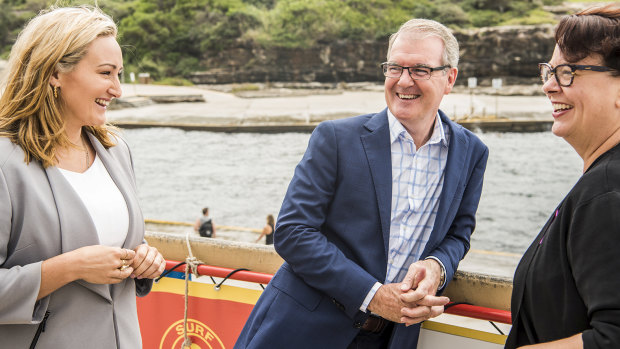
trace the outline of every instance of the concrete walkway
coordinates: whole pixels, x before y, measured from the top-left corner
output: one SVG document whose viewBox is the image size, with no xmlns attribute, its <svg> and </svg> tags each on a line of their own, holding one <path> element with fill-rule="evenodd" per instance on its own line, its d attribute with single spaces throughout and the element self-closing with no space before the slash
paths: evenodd
<svg viewBox="0 0 620 349">
<path fill-rule="evenodd" d="M 378 85 L 370 91 L 347 91 L 299 96 L 248 98 L 242 98 L 230 93 L 225 93 L 198 87 L 185 87 L 132 84 L 123 84 L 123 98 L 130 99 L 137 96 L 186 95 L 202 95 L 207 102 L 201 103 L 152 104 L 139 107 L 107 111 L 108 120 L 114 122 L 148 122 L 186 124 L 232 124 L 239 125 L 263 123 L 307 123 L 380 111 L 386 106 L 382 86 Z M 500 118 L 508 118 L 516 120 L 551 120 L 551 105 L 545 96 L 499 96 L 481 95 L 473 96 L 453 93 L 444 97 L 440 108 L 452 118 L 461 119 L 469 115 L 472 108 L 474 116 L 491 115 L 498 114 Z"/>
</svg>

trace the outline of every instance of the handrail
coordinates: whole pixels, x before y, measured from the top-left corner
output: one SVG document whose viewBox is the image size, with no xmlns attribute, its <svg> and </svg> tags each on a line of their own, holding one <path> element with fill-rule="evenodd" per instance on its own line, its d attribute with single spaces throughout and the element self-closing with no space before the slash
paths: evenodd
<svg viewBox="0 0 620 349">
<path fill-rule="evenodd" d="M 496 309 L 484 307 L 477 306 L 468 304 L 454 304 L 445 309 L 445 313 L 462 316 L 474 318 L 478 319 L 503 323 L 507 324 L 511 324 L 511 315 L 510 311 Z"/>
<path fill-rule="evenodd" d="M 274 275 L 270 274 L 248 271 L 239 271 L 228 277 L 229 279 L 233 279 L 241 281 L 252 282 L 262 284 L 267 284 Z M 197 267 L 198 272 L 198 276 L 227 277 L 234 269 L 212 266 L 203 264 Z M 180 262 L 168 260 L 166 262 L 166 271 L 177 265 Z M 173 270 L 175 271 L 184 272 L 186 267 L 182 265 Z"/>
<path fill-rule="evenodd" d="M 473 318 L 482 320 L 498 322 L 507 324 L 511 324 L 511 315 L 509 311 L 490 308 L 466 304 L 453 304 L 445 309 L 445 313 Z M 262 284 L 267 284 L 273 276 L 272 274 L 262 273 L 242 270 L 238 271 L 231 275 L 231 273 L 234 269 L 212 266 L 203 264 L 197 267 L 198 276 L 226 277 L 237 280 Z M 178 265 L 178 261 L 166 260 L 166 271 Z M 186 267 L 182 265 L 177 267 L 174 271 L 184 272 Z"/>
</svg>

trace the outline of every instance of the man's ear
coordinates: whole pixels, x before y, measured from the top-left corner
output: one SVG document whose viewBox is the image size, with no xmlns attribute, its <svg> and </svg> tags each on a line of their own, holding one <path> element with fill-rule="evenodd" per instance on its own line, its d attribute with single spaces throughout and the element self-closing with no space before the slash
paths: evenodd
<svg viewBox="0 0 620 349">
<path fill-rule="evenodd" d="M 455 83 L 458 73 L 458 69 L 454 67 L 453 67 L 451 68 L 450 68 L 447 74 L 448 80 L 448 82 L 444 91 L 445 96 L 446 95 L 450 93 Z"/>
</svg>

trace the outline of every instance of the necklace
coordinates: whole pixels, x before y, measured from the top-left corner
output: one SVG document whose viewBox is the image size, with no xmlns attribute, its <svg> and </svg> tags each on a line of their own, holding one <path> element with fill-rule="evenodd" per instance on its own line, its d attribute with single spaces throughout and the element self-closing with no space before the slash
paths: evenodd
<svg viewBox="0 0 620 349">
<path fill-rule="evenodd" d="M 85 165 L 86 165 L 85 169 L 87 170 L 89 166 L 89 154 L 87 145 L 85 140 L 84 137 L 81 137 L 82 141 L 83 148 L 85 152 Z"/>
</svg>

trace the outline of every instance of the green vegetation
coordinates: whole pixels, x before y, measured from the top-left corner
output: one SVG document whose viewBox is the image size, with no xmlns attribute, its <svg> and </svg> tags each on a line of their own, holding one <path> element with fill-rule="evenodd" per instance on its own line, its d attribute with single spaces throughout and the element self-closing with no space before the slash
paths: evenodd
<svg viewBox="0 0 620 349">
<path fill-rule="evenodd" d="M 227 49 L 247 46 L 305 48 L 318 44 L 344 39 L 353 40 L 372 40 L 385 37 L 397 30 L 399 25 L 411 17 L 433 18 L 453 28 L 462 28 L 504 25 L 555 23 L 553 15 L 543 10 L 543 5 L 558 5 L 562 0 L 275 0 L 99 0 L 98 5 L 118 22 L 127 71 L 149 72 L 156 81 L 166 77 L 187 77 L 191 72 L 208 69 L 208 58 L 220 55 Z M 28 19 L 32 17 L 41 9 L 59 2 L 47 0 L 0 0 L 0 57 L 6 57 L 16 36 Z M 68 0 L 61 5 L 92 4 L 95 1 L 74 1 Z"/>
<path fill-rule="evenodd" d="M 261 88 L 257 85 L 248 83 L 245 83 L 241 84 L 234 84 L 230 92 L 233 93 L 244 92 L 255 91 L 259 91 L 260 89 Z"/>
<path fill-rule="evenodd" d="M 152 82 L 152 83 L 156 85 L 181 86 L 193 86 L 194 84 L 189 80 L 183 78 L 175 77 L 164 77 L 160 79 Z"/>
</svg>

